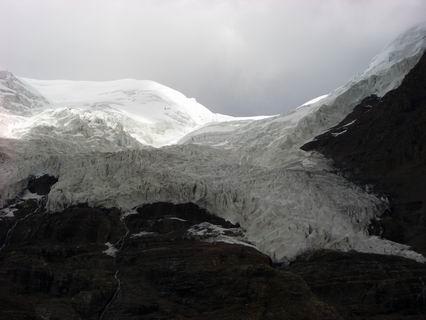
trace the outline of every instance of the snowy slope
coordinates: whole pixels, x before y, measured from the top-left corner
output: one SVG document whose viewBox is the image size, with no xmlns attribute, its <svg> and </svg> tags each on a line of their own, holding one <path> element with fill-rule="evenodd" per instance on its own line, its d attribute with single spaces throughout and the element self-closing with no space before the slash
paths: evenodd
<svg viewBox="0 0 426 320">
<path fill-rule="evenodd" d="M 213 122 L 234 120 L 234 117 L 213 113 L 194 99 L 188 98 L 181 93 L 158 83 L 152 81 L 128 79 L 109 81 L 79 81 L 22 79 L 39 91 L 57 108 L 72 108 L 74 116 L 78 114 L 81 119 L 108 119 L 107 124 L 111 123 L 113 128 L 119 125 L 140 143 L 157 147 L 174 143 L 186 134 L 207 123 Z M 56 114 L 49 114 L 44 117 L 52 116 Z"/>
<path fill-rule="evenodd" d="M 49 136 L 65 143 L 84 145 L 86 149 L 109 151 L 148 146 L 160 147 L 164 145 L 173 144 L 186 134 L 210 122 L 238 120 L 253 120 L 257 118 L 238 118 L 214 113 L 195 101 L 172 89 L 154 82 L 129 79 L 102 82 L 51 80 L 37 80 L 18 78 L 8 71 L 0 71 L 0 137 L 20 139 L 43 139 Z"/>
<path fill-rule="evenodd" d="M 0 137 L 10 137 L 14 134 L 12 132 L 14 127 L 26 121 L 26 117 L 33 115 L 50 106 L 47 100 L 36 90 L 16 77 L 8 71 L 0 69 Z"/>
<path fill-rule="evenodd" d="M 179 143 L 192 143 L 221 146 L 238 150 L 241 156 L 241 161 L 249 161 L 264 166 L 283 166 L 304 156 L 299 147 L 314 137 L 340 122 L 362 99 L 372 94 L 382 96 L 399 85 L 405 76 L 419 60 L 426 47 L 426 23 L 412 28 L 403 33 L 374 58 L 366 70 L 341 87 L 327 94 L 314 99 L 291 111 L 284 115 L 250 123 L 244 126 L 232 127 L 228 123 L 211 126 L 207 130 L 203 128 L 193 132 L 181 139 Z"/>
<path fill-rule="evenodd" d="M 17 115 L 28 115 L 32 114 L 38 110 L 49 106 L 49 104 L 45 98 L 38 92 L 30 86 L 16 77 L 8 71 L 0 69 L 0 113 L 8 112 Z"/>
<path fill-rule="evenodd" d="M 424 261 L 422 257 L 403 245 L 369 236 L 367 230 L 370 219 L 379 214 L 387 204 L 385 199 L 380 199 L 353 185 L 335 172 L 322 157 L 299 150 L 300 146 L 339 121 L 362 99 L 372 94 L 382 95 L 398 85 L 424 52 L 426 28 L 421 27 L 410 30 L 401 36 L 373 61 L 366 71 L 326 96 L 305 104 L 286 115 L 254 121 L 249 120 L 208 123 L 219 119 L 200 108 L 195 112 L 182 106 L 189 101 L 183 99 L 173 105 L 171 95 L 154 86 L 156 100 L 144 89 L 137 89 L 131 80 L 123 80 L 118 91 L 113 90 L 117 83 L 99 84 L 102 88 L 86 90 L 81 83 L 63 82 L 28 81 L 47 96 L 56 109 L 45 111 L 30 119 L 35 123 L 14 131 L 14 139 L 0 139 L 1 160 L 0 200 L 4 201 L 18 194 L 30 175 L 49 173 L 60 178 L 49 193 L 48 208 L 53 211 L 86 201 L 91 205 L 116 206 L 129 211 L 135 206 L 156 201 L 167 201 L 175 203 L 193 202 L 220 216 L 240 224 L 245 231 L 248 240 L 276 260 L 292 259 L 299 254 L 311 249 L 328 248 L 400 255 Z M 188 133 L 178 144 L 160 148 L 142 148 L 140 136 L 135 125 L 126 126 L 129 119 L 122 115 L 140 112 L 136 117 L 144 118 L 139 123 L 165 123 L 170 120 L 175 126 L 173 130 L 183 133 L 189 126 Z M 143 114 L 137 103 L 157 106 L 163 111 Z M 172 109 L 163 109 L 165 100 L 169 102 Z M 133 88 L 131 92 L 124 90 L 123 85 Z M 75 85 L 75 96 L 68 88 Z M 157 136 L 168 134 L 166 129 Z"/>
</svg>

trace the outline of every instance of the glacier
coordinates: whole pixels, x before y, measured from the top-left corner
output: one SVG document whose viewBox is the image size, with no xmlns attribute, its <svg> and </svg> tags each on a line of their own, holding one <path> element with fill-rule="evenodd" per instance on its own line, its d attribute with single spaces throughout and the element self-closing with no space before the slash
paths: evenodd
<svg viewBox="0 0 426 320">
<path fill-rule="evenodd" d="M 213 113 L 200 104 L 176 91 L 153 82 L 128 79 L 104 82 L 52 80 L 35 80 L 16 77 L 6 72 L 0 73 L 0 165 L 0 207 L 24 191 L 29 176 L 49 174 L 59 178 L 48 195 L 47 208 L 53 212 L 80 203 L 87 203 L 91 206 L 118 207 L 126 213 L 143 204 L 161 201 L 176 203 L 192 202 L 223 218 L 240 225 L 248 242 L 277 261 L 290 261 L 300 254 L 317 249 L 355 250 L 365 252 L 398 255 L 422 261 L 426 259 L 404 245 L 368 235 L 367 229 L 370 221 L 385 210 L 387 201 L 351 183 L 338 173 L 327 160 L 317 154 L 301 150 L 300 146 L 339 122 L 364 98 L 372 94 L 382 96 L 399 85 L 404 77 L 420 58 L 426 47 L 426 26 L 418 26 L 406 31 L 374 58 L 366 70 L 341 87 L 328 94 L 312 100 L 284 115 L 255 118 L 237 118 Z"/>
</svg>

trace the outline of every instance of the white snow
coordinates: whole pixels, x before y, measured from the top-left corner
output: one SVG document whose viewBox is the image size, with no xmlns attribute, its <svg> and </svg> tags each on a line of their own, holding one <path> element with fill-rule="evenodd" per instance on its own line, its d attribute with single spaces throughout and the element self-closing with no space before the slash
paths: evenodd
<svg viewBox="0 0 426 320">
<path fill-rule="evenodd" d="M 116 257 L 117 252 L 119 251 L 118 249 L 114 247 L 114 245 L 109 242 L 107 242 L 106 241 L 105 246 L 107 246 L 107 249 L 102 252 L 105 253 L 107 255 L 112 257 Z"/>
<path fill-rule="evenodd" d="M 130 238 L 135 238 L 149 236 L 155 235 L 157 233 L 153 232 L 141 231 L 141 232 L 130 235 Z"/>
<path fill-rule="evenodd" d="M 326 95 L 322 95 L 310 100 L 306 102 L 300 106 L 297 108 L 299 108 L 313 104 L 317 103 L 322 100 L 326 98 L 327 96 L 328 98 L 328 94 L 324 94 Z"/>
<path fill-rule="evenodd" d="M 242 163 L 251 158 L 260 166 L 274 166 L 285 165 L 306 156 L 298 149 L 305 143 L 336 125 L 345 118 L 362 99 L 373 94 L 382 96 L 399 85 L 406 75 L 418 61 L 426 48 L 426 24 L 409 29 L 402 34 L 373 59 L 366 71 L 358 75 L 341 87 L 329 93 L 309 101 L 302 106 L 291 111 L 284 115 L 248 123 L 242 123 L 235 127 L 228 123 L 221 123 L 207 126 L 192 132 L 181 139 L 179 143 L 186 143 L 220 146 L 222 142 L 225 149 L 233 149 L 240 153 Z M 247 149 L 249 154 L 244 154 Z"/>
<path fill-rule="evenodd" d="M 45 112 L 41 118 L 35 119 L 36 123 L 30 123 L 31 127 L 37 126 L 41 123 L 50 123 L 56 129 L 62 130 L 64 126 L 57 117 L 61 117 L 65 113 L 72 113 L 74 117 L 78 117 L 78 129 L 85 125 L 90 127 L 95 124 L 103 131 L 110 129 L 114 130 L 117 125 L 132 137 L 142 144 L 158 147 L 175 143 L 186 134 L 199 127 L 211 122 L 241 120 L 258 120 L 266 117 L 234 117 L 213 113 L 194 99 L 185 97 L 182 93 L 152 81 L 128 79 L 109 81 L 79 81 L 57 80 L 38 80 L 21 78 L 24 82 L 30 85 L 46 96 L 54 108 L 58 108 L 60 112 Z M 73 132 L 75 136 L 79 132 Z"/>
<path fill-rule="evenodd" d="M 122 221 L 127 217 L 131 215 L 133 215 L 138 214 L 137 210 L 134 208 L 130 210 L 125 212 L 121 215 L 120 220 L 122 220 Z"/>
<path fill-rule="evenodd" d="M 20 199 L 25 200 L 34 199 L 38 200 L 43 198 L 43 195 L 38 195 L 37 193 L 33 193 L 28 190 L 25 190 L 23 194 L 20 198 Z"/>
<path fill-rule="evenodd" d="M 186 220 L 181 218 L 175 217 L 166 217 L 168 218 L 164 218 L 166 219 L 179 221 L 184 222 L 188 221 Z"/>
<path fill-rule="evenodd" d="M 426 28 L 413 28 L 400 37 L 381 54 L 376 57 L 366 71 L 331 93 L 281 116 L 259 119 L 237 119 L 214 114 L 196 102 L 171 89 L 149 81 L 123 80 L 97 83 L 91 82 L 26 80 L 26 86 L 34 86 L 48 98 L 49 106 L 27 115 L 14 114 L 13 123 L 6 129 L 8 136 L 0 137 L 0 205 L 23 190 L 29 176 L 43 172 L 59 177 L 59 181 L 53 186 L 48 198 L 47 206 L 52 212 L 83 201 L 93 206 L 118 207 L 129 213 L 137 206 L 158 201 L 177 203 L 192 202 L 230 221 L 240 224 L 245 233 L 245 239 L 278 261 L 289 260 L 308 250 L 325 248 L 400 255 L 424 262 L 424 257 L 412 251 L 406 246 L 367 235 L 367 228 L 371 219 L 379 215 L 387 205 L 385 201 L 348 182 L 345 178 L 335 174 L 330 164 L 320 156 L 299 150 L 301 145 L 337 124 L 364 98 L 372 94 L 383 95 L 389 90 L 397 87 L 410 69 L 417 63 L 426 46 Z M 7 118 L 13 105 L 9 104 L 3 113 Z M 157 146 L 168 145 L 161 148 L 151 148 L 146 145 Z"/>
<path fill-rule="evenodd" d="M 43 108 L 49 107 L 49 103 L 39 92 L 16 77 L 11 73 L 5 70 L 0 70 L 0 113 L 10 113 L 16 115 L 29 115 Z"/>
<path fill-rule="evenodd" d="M 333 133 L 330 134 L 334 137 L 335 137 L 339 136 L 347 132 L 347 130 L 344 130 L 339 132 Z"/>
<path fill-rule="evenodd" d="M 5 207 L 7 208 L 0 209 L 0 219 L 5 218 L 10 218 L 14 217 L 14 212 L 15 212 L 19 209 L 12 207 Z"/>
<path fill-rule="evenodd" d="M 232 244 L 237 244 L 256 248 L 245 239 L 244 235 L 241 229 L 237 228 L 226 228 L 206 222 L 204 222 L 193 226 L 187 230 L 187 237 L 212 243 L 217 242 L 222 242 Z"/>
<path fill-rule="evenodd" d="M 347 127 L 353 125 L 355 123 L 356 123 L 357 120 L 356 119 L 348 123 L 343 125 L 343 127 Z"/>
</svg>

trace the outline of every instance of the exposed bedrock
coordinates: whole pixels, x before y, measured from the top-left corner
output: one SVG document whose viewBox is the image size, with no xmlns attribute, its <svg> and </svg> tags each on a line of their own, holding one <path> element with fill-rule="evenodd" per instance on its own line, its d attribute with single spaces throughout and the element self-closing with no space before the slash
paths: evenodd
<svg viewBox="0 0 426 320">
<path fill-rule="evenodd" d="M 17 206 L 15 217 L 1 220 L 0 227 L 21 218 L 0 255 L 0 319 L 249 319 L 422 319 L 426 306 L 426 265 L 399 257 L 348 252 L 321 251 L 301 257 L 285 269 L 275 267 L 269 258 L 246 243 L 231 240 L 240 235 L 238 226 L 212 215 L 193 204 L 158 203 L 146 205 L 124 215 L 116 209 L 90 208 L 84 205 L 72 207 L 56 214 L 41 211 L 36 200 L 28 200 Z M 4 239 L 8 227 L 0 228 L 0 239 Z M 216 242 L 218 230 L 227 242 Z M 211 226 L 204 231 L 200 226 Z"/>
<path fill-rule="evenodd" d="M 164 203 L 146 205 L 126 216 L 116 209 L 90 208 L 84 205 L 71 207 L 62 212 L 48 213 L 39 209 L 33 200 L 27 200 L 16 210 L 14 219 L 20 219 L 6 245 L 0 253 L 0 319 L 341 319 L 334 309 L 314 296 L 302 278 L 292 273 L 273 268 L 270 258 L 248 245 L 210 241 L 208 232 L 198 228 L 191 237 L 188 229 L 195 226 L 210 226 L 211 237 L 219 235 L 233 237 L 238 234 L 239 227 L 212 215 L 192 204 L 175 205 Z M 0 240 L 7 228 L 1 228 Z M 0 225 L 4 224 L 6 219 L 2 219 Z"/>
<path fill-rule="evenodd" d="M 123 232 L 118 213 L 113 210 L 91 209 L 83 207 L 70 208 L 61 213 L 50 214 L 45 212 L 32 213 L 37 209 L 28 207 L 18 209 L 15 213 L 16 220 L 21 218 L 0 254 L 0 319 L 97 319 L 97 314 L 103 307 L 105 302 L 115 289 L 115 283 L 113 277 L 115 269 L 110 258 L 101 252 L 105 249 L 105 241 L 115 242 Z M 0 223 L 4 224 L 5 218 Z"/>
<path fill-rule="evenodd" d="M 353 252 L 318 251 L 312 254 L 301 257 L 291 265 L 289 271 L 298 274 L 304 279 L 315 294 L 325 302 L 335 306 L 339 313 L 346 319 L 380 319 L 387 320 L 405 319 L 415 320 L 425 319 L 426 309 L 426 268 L 424 264 L 400 257 Z"/>
</svg>

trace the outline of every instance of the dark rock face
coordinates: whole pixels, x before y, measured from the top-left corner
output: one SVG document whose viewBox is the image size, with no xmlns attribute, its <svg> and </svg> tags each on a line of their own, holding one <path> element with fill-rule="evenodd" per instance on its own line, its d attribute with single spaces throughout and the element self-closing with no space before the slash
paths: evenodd
<svg viewBox="0 0 426 320">
<path fill-rule="evenodd" d="M 0 253 L 0 319 L 196 319 L 341 319 L 335 310 L 315 297 L 301 277 L 292 273 L 272 268 L 270 259 L 250 246 L 224 243 L 212 243 L 193 239 L 187 236 L 188 228 L 201 222 L 207 222 L 230 230 L 238 227 L 191 204 L 176 205 L 163 203 L 148 205 L 138 209 L 138 213 L 122 217 L 118 210 L 81 206 L 69 208 L 59 213 L 45 213 L 34 201 L 28 204 L 22 203 L 9 223 L 17 223 Z M 104 253 L 108 241 L 117 250 L 110 255 Z M 5 239 L 6 228 L 0 228 L 0 239 Z"/>
<path fill-rule="evenodd" d="M 59 180 L 57 178 L 49 175 L 42 175 L 44 176 L 37 177 L 33 177 L 29 180 L 28 185 L 28 190 L 33 193 L 35 193 L 39 195 L 47 195 L 50 191 L 51 187 Z"/>
<path fill-rule="evenodd" d="M 345 319 L 421 319 L 425 319 L 426 309 L 426 265 L 399 257 L 349 252 L 345 253 L 329 251 L 319 251 L 308 257 L 300 258 L 290 266 L 290 271 L 299 275 L 304 279 L 315 294 L 324 301 L 335 306 Z"/>
<path fill-rule="evenodd" d="M 391 240 L 410 245 L 415 250 L 426 255 L 426 115 L 426 54 L 418 63 L 408 74 L 399 88 L 390 92 L 380 99 L 374 96 L 367 98 L 359 105 L 339 125 L 302 147 L 305 150 L 316 150 L 333 160 L 335 166 L 343 171 L 348 178 L 363 185 L 372 185 L 374 192 L 388 196 L 390 201 L 390 210 L 384 214 L 381 221 L 375 221 L 370 231 Z"/>
<path fill-rule="evenodd" d="M 108 241 L 115 242 L 124 231 L 119 219 L 119 212 L 85 207 L 77 207 L 68 209 L 61 213 L 50 214 L 43 212 L 32 214 L 31 208 L 19 209 L 16 215 L 20 219 L 6 245 L 0 253 L 0 305 L 4 305 L 6 309 L 0 308 L 0 319 L 97 319 L 97 315 L 103 308 L 106 300 L 115 291 L 115 284 L 113 276 L 115 270 L 108 256 L 101 252 L 106 249 L 104 243 Z M 8 303 L 13 300 L 13 304 Z"/>
</svg>

